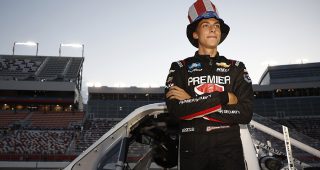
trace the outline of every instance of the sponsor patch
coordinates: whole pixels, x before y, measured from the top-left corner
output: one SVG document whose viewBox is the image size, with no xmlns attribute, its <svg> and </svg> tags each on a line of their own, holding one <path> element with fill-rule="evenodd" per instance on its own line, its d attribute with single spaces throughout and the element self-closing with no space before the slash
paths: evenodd
<svg viewBox="0 0 320 170">
<path fill-rule="evenodd" d="M 202 68 L 201 63 L 197 62 L 195 63 L 191 63 L 193 64 L 188 65 L 188 72 L 191 72 L 189 73 L 197 71 L 202 71 Z"/>
<path fill-rule="evenodd" d="M 195 103 L 198 102 L 202 100 L 206 100 L 211 97 L 211 94 L 205 96 L 201 96 L 197 98 L 193 98 L 179 101 L 179 104 L 191 103 Z"/>
<path fill-rule="evenodd" d="M 174 70 L 169 70 L 169 74 L 174 73 L 176 71 Z"/>
<path fill-rule="evenodd" d="M 225 126 L 208 126 L 206 127 L 206 131 L 209 132 L 213 130 L 219 129 L 223 129 L 231 127 L 227 125 Z"/>
<path fill-rule="evenodd" d="M 167 79 L 166 83 L 171 83 L 173 79 L 173 77 L 169 76 Z"/>
<path fill-rule="evenodd" d="M 174 83 L 168 83 L 166 87 L 164 87 L 168 89 L 173 86 L 174 86 Z"/>
<path fill-rule="evenodd" d="M 183 63 L 181 61 L 177 61 L 177 63 L 181 69 L 183 67 Z"/>
<path fill-rule="evenodd" d="M 236 61 L 235 65 L 238 66 L 239 66 L 240 62 L 241 61 Z"/>
<path fill-rule="evenodd" d="M 193 132 L 195 131 L 194 127 L 189 127 L 191 128 L 183 128 L 181 131 L 182 133 Z"/>
<path fill-rule="evenodd" d="M 251 78 L 250 78 L 248 73 L 244 73 L 246 74 L 243 74 L 244 79 L 247 83 L 251 83 L 252 82 Z"/>
<path fill-rule="evenodd" d="M 223 72 L 224 73 L 229 72 L 229 69 L 223 68 L 218 68 L 217 67 L 216 72 Z"/>
<path fill-rule="evenodd" d="M 220 110 L 219 113 L 224 114 L 240 114 L 240 111 L 238 110 Z"/>
<path fill-rule="evenodd" d="M 221 63 L 217 63 L 215 64 L 219 67 L 228 68 L 230 67 L 230 63 L 229 65 L 224 62 L 219 62 Z"/>
<path fill-rule="evenodd" d="M 216 84 L 208 83 L 204 83 L 206 84 L 197 85 L 199 86 L 194 87 L 194 90 L 196 94 L 201 95 L 207 93 L 211 93 L 216 91 L 219 92 L 223 92 L 224 90 L 224 86 L 223 86 Z"/>
<path fill-rule="evenodd" d="M 231 79 L 230 76 L 220 76 L 210 75 L 208 75 L 206 76 L 189 77 L 188 80 L 188 86 L 193 85 L 197 85 L 206 83 L 223 84 L 230 84 Z"/>
</svg>

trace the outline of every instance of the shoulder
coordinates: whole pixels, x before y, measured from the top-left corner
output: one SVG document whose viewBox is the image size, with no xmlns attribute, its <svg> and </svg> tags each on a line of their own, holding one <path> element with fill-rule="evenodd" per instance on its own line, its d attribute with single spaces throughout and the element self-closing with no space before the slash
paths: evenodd
<svg viewBox="0 0 320 170">
<path fill-rule="evenodd" d="M 233 67 L 239 69 L 244 69 L 246 68 L 244 63 L 241 61 L 236 60 L 232 59 L 229 59 L 223 56 L 221 56 L 221 61 L 220 59 L 221 64 L 219 65 L 224 65 L 224 63 L 228 66 Z"/>
<path fill-rule="evenodd" d="M 226 60 L 226 62 L 228 62 L 230 67 L 233 67 L 236 71 L 237 72 L 241 74 L 239 75 L 243 75 L 240 77 L 243 77 L 243 81 L 244 80 L 248 83 L 252 83 L 251 79 L 247 70 L 244 63 L 240 61 L 237 60 L 227 59 L 224 57 Z"/>
<path fill-rule="evenodd" d="M 188 57 L 186 58 L 181 60 L 175 61 L 171 63 L 171 68 L 180 69 L 187 67 L 188 64 L 194 60 L 194 57 Z"/>
</svg>

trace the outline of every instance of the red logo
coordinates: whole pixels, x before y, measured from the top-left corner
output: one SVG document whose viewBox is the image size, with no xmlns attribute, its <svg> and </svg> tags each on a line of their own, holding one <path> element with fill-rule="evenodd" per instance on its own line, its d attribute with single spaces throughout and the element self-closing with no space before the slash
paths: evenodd
<svg viewBox="0 0 320 170">
<path fill-rule="evenodd" d="M 211 83 L 206 83 L 204 84 L 199 85 L 195 87 L 194 88 L 194 92 L 195 90 L 196 94 L 201 95 L 207 93 L 218 92 L 222 92 L 224 91 L 224 87 L 220 85 Z"/>
</svg>

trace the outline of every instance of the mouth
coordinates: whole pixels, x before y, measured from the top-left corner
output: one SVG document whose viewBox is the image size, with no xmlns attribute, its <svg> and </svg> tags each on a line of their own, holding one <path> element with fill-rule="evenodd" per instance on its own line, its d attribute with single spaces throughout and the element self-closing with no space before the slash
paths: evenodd
<svg viewBox="0 0 320 170">
<path fill-rule="evenodd" d="M 207 38 L 212 38 L 217 39 L 217 36 L 207 36 Z"/>
</svg>

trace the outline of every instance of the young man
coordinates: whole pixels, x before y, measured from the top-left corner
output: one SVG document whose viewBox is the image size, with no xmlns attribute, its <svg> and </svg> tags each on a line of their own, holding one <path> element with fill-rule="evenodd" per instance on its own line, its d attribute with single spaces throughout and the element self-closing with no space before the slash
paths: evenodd
<svg viewBox="0 0 320 170">
<path fill-rule="evenodd" d="M 166 102 L 170 115 L 175 119 L 179 120 L 180 130 L 180 140 L 179 157 L 181 170 L 210 170 L 214 169 L 225 170 L 240 170 L 245 169 L 245 165 L 240 134 L 239 124 L 245 124 L 249 123 L 252 117 L 252 113 L 253 93 L 251 80 L 243 63 L 238 61 L 228 59 L 219 55 L 217 47 L 228 35 L 230 28 L 218 15 L 216 8 L 209 0 L 198 0 L 190 7 L 188 15 L 190 23 L 187 27 L 187 36 L 192 45 L 199 49 L 194 56 L 172 63 L 166 82 Z"/>
</svg>

